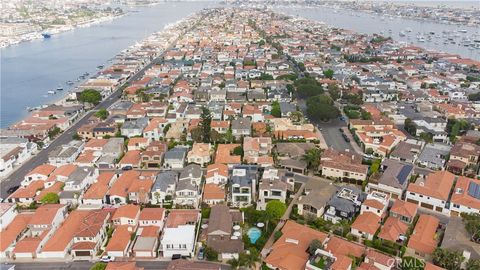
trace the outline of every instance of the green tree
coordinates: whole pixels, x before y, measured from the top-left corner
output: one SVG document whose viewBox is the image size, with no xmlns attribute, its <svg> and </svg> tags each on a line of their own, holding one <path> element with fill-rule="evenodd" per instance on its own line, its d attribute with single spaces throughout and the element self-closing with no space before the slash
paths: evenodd
<svg viewBox="0 0 480 270">
<path fill-rule="evenodd" d="M 340 92 L 339 88 L 337 84 L 329 84 L 328 87 L 328 92 L 330 96 L 333 100 L 338 100 L 340 97 Z"/>
<path fill-rule="evenodd" d="M 191 136 L 193 141 L 196 142 L 202 142 L 203 138 L 203 132 L 201 127 L 197 127 L 191 130 Z"/>
<path fill-rule="evenodd" d="M 332 69 L 328 69 L 324 71 L 323 70 L 323 75 L 327 78 L 332 79 L 334 74 L 334 71 Z"/>
<path fill-rule="evenodd" d="M 415 123 L 410 118 L 406 118 L 404 122 L 404 128 L 410 135 L 415 136 L 416 136 L 416 132 L 417 128 Z"/>
<path fill-rule="evenodd" d="M 102 270 L 106 269 L 107 265 L 107 263 L 99 262 L 95 263 L 90 269 L 91 270 Z"/>
<path fill-rule="evenodd" d="M 72 140 L 81 140 L 81 138 L 79 134 L 77 133 L 76 133 L 72 135 Z"/>
<path fill-rule="evenodd" d="M 212 248 L 208 246 L 205 246 L 204 253 L 205 251 L 205 256 L 208 261 L 217 261 L 218 259 L 218 252 L 216 251 Z"/>
<path fill-rule="evenodd" d="M 317 249 L 321 249 L 323 246 L 320 240 L 316 239 L 312 239 L 310 243 L 308 249 L 308 251 L 310 255 L 314 255 Z"/>
<path fill-rule="evenodd" d="M 102 108 L 98 110 L 95 114 L 95 116 L 103 120 L 107 119 L 108 115 L 109 115 L 108 111 L 104 108 Z"/>
<path fill-rule="evenodd" d="M 92 89 L 87 89 L 83 90 L 79 97 L 79 101 L 85 103 L 89 103 L 95 105 L 99 104 L 102 99 L 102 97 L 99 91 Z"/>
<path fill-rule="evenodd" d="M 57 136 L 61 131 L 62 130 L 58 127 L 54 127 L 52 130 L 48 131 L 48 136 L 50 140 L 51 140 Z"/>
<path fill-rule="evenodd" d="M 210 111 L 207 107 L 203 106 L 202 107 L 202 112 L 200 116 L 200 125 L 202 132 L 202 141 L 205 143 L 210 143 L 211 138 L 210 137 L 212 116 Z"/>
<path fill-rule="evenodd" d="M 303 155 L 302 160 L 303 160 L 307 163 L 307 167 L 315 172 L 317 171 L 320 164 L 321 154 L 321 149 L 315 147 L 315 148 L 310 149 Z"/>
<path fill-rule="evenodd" d="M 282 202 L 277 200 L 272 200 L 267 203 L 266 208 L 264 215 L 267 225 L 266 223 L 266 228 L 268 231 L 270 221 L 274 221 L 280 219 L 283 215 L 285 212 L 287 208 L 285 204 L 285 203 Z"/>
<path fill-rule="evenodd" d="M 226 262 L 230 265 L 231 269 L 238 269 L 240 267 L 240 263 L 239 259 L 233 258 L 229 260 Z"/>
<path fill-rule="evenodd" d="M 295 123 L 299 123 L 298 122 L 302 121 L 303 117 L 303 116 L 302 112 L 298 111 L 297 111 L 290 113 L 290 120 Z"/>
<path fill-rule="evenodd" d="M 243 153 L 243 148 L 242 146 L 238 146 L 233 149 L 233 153 L 234 155 L 243 156 L 244 152 Z"/>
<path fill-rule="evenodd" d="M 477 243 L 480 243 L 480 214 L 473 213 L 467 214 L 469 213 L 462 213 L 461 216 L 465 226 L 466 231 L 470 234 L 470 236 L 471 240 Z"/>
<path fill-rule="evenodd" d="M 340 111 L 334 105 L 333 100 L 329 96 L 325 95 L 318 95 L 307 99 L 307 114 L 312 121 L 321 121 L 319 120 L 325 121 L 336 118 L 340 115 Z"/>
<path fill-rule="evenodd" d="M 433 255 L 433 261 L 435 265 L 442 267 L 448 270 L 455 270 L 460 269 L 460 266 L 464 260 L 465 259 L 460 251 L 452 251 L 445 249 L 440 248 L 436 248 Z"/>
<path fill-rule="evenodd" d="M 274 101 L 271 106 L 272 106 L 271 111 L 271 115 L 278 118 L 281 117 L 281 110 L 280 105 L 278 101 Z"/>
<path fill-rule="evenodd" d="M 55 193 L 51 192 L 50 192 L 43 196 L 43 198 L 41 200 L 42 203 L 47 204 L 54 204 L 59 203 L 59 195 Z"/>
</svg>

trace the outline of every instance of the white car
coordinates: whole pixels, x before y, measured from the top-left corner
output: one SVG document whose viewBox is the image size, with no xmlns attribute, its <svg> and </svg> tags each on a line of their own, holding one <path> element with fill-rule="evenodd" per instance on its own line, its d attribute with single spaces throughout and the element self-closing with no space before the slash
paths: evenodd
<svg viewBox="0 0 480 270">
<path fill-rule="evenodd" d="M 102 262 L 111 262 L 115 260 L 115 257 L 111 256 L 102 256 L 100 260 Z"/>
</svg>

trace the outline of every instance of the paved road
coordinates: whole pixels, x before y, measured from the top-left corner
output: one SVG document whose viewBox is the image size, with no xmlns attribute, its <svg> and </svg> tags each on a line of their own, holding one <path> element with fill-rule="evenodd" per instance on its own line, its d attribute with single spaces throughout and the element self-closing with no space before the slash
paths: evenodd
<svg viewBox="0 0 480 270">
<path fill-rule="evenodd" d="M 80 261 L 76 262 L 72 262 L 64 263 L 60 262 L 30 263 L 15 263 L 15 270 L 89 270 L 93 263 L 88 261 Z M 169 261 L 137 261 L 136 264 L 139 267 L 143 267 L 147 270 L 167 269 Z M 231 268 L 227 265 L 222 264 L 220 269 L 226 270 Z"/>
<path fill-rule="evenodd" d="M 334 119 L 329 122 L 325 123 L 320 123 L 316 125 L 320 130 L 328 146 L 338 151 L 341 151 L 347 149 L 354 150 L 350 143 L 346 142 L 342 135 L 342 133 L 338 130 L 341 128 L 345 128 L 346 131 L 347 124 L 345 122 L 338 119 Z"/>
<path fill-rule="evenodd" d="M 58 146 L 65 144 L 71 141 L 73 136 L 81 126 L 87 123 L 91 115 L 97 110 L 110 107 L 114 103 L 120 99 L 122 94 L 122 89 L 120 86 L 117 90 L 99 104 L 92 110 L 83 115 L 81 119 L 80 119 L 52 142 L 48 148 L 42 150 L 35 156 L 21 165 L 7 178 L 1 182 L 0 189 L 0 198 L 4 198 L 8 197 L 7 190 L 11 187 L 20 185 L 21 182 L 26 174 L 27 174 L 36 167 L 47 162 L 49 153 Z M 139 79 L 142 77 L 145 71 L 162 59 L 164 55 L 169 49 L 173 47 L 176 42 L 175 40 L 170 47 L 169 47 L 157 57 L 135 74 L 130 77 L 125 83 L 130 83 Z"/>
</svg>

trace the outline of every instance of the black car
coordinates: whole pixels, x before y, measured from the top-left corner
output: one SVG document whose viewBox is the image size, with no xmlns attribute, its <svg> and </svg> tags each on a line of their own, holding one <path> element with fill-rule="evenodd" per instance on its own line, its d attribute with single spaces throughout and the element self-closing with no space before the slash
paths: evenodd
<svg viewBox="0 0 480 270">
<path fill-rule="evenodd" d="M 128 171 L 133 169 L 133 167 L 128 165 L 123 167 L 122 168 L 123 171 Z"/>
<path fill-rule="evenodd" d="M 182 258 L 181 254 L 173 254 L 171 259 L 173 260 L 177 260 Z"/>
<path fill-rule="evenodd" d="M 344 133 L 342 133 L 342 136 L 346 142 L 350 142 L 350 140 L 346 134 Z"/>
<path fill-rule="evenodd" d="M 10 187 L 7 191 L 7 194 L 11 194 L 15 192 L 15 191 L 21 186 L 18 185 Z"/>
</svg>

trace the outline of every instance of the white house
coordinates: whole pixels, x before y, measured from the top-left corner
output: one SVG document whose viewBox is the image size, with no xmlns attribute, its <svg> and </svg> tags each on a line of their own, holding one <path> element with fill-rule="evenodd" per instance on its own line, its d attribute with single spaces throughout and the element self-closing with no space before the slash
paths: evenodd
<svg viewBox="0 0 480 270">
<path fill-rule="evenodd" d="M 163 234 L 161 241 L 161 250 L 163 253 L 163 257 L 170 258 L 174 255 L 177 254 L 184 256 L 194 256 L 195 238 L 196 234 L 195 229 L 195 225 L 191 225 L 180 225 L 175 228 L 165 228 Z"/>
</svg>

